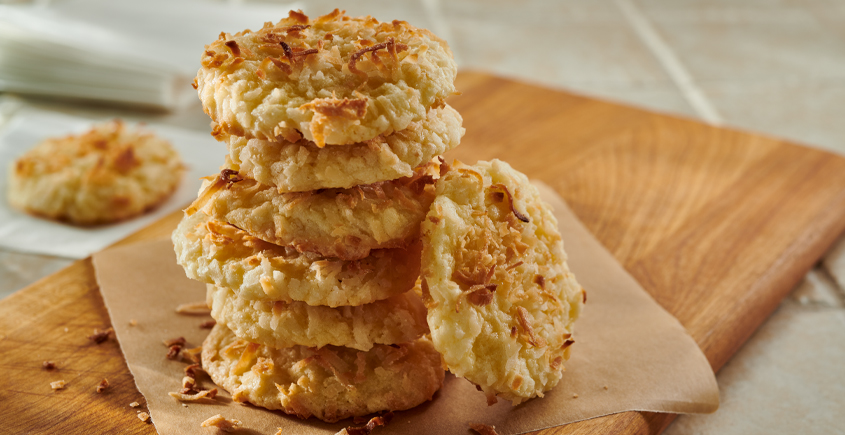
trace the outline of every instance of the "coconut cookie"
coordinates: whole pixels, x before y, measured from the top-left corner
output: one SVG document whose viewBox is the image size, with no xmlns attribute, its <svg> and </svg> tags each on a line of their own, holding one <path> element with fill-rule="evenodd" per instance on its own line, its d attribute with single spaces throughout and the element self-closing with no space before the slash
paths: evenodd
<svg viewBox="0 0 845 435">
<path fill-rule="evenodd" d="M 218 177 L 204 183 L 198 198 L 188 211 L 199 210 L 217 220 L 228 222 L 261 239 L 279 245 L 291 245 L 301 252 L 316 252 L 323 256 L 351 260 L 366 258 L 372 250 L 403 247 L 418 239 L 420 225 L 434 197 L 433 178 L 438 165 L 431 163 L 416 169 L 414 176 L 389 181 L 357 186 L 350 189 L 331 189 L 293 193 L 279 193 L 277 189 L 240 176 L 237 172 L 224 169 Z"/>
<path fill-rule="evenodd" d="M 272 410 L 278 409 L 301 418 L 315 417 L 328 422 L 334 422 L 345 418 L 389 410 L 394 411 L 409 409 L 431 399 L 434 393 L 441 387 L 444 377 L 439 354 L 426 339 L 392 346 L 376 345 L 367 352 L 341 347 L 327 346 L 319 349 L 300 346 L 278 349 L 252 343 L 238 338 L 228 329 L 218 323 L 203 343 L 202 366 L 214 382 L 231 393 L 234 402 L 246 402 Z"/>
<path fill-rule="evenodd" d="M 291 11 L 288 17 L 275 24 L 267 23 L 257 31 L 246 30 L 236 34 L 221 33 L 220 38 L 206 47 L 195 83 L 205 111 L 217 125 L 217 132 L 260 139 L 282 138 L 294 142 L 303 137 L 321 147 L 328 143 L 342 145 L 361 142 L 407 128 L 410 123 L 423 120 L 429 108 L 440 106 L 447 97 L 455 92 L 454 81 L 457 69 L 448 45 L 428 31 L 398 20 L 383 24 L 371 17 L 351 18 L 336 10 L 327 15 L 312 20 L 300 12 Z"/>
<path fill-rule="evenodd" d="M 566 265 L 566 257 L 555 217 L 525 176 L 498 159 L 469 166 L 457 162 L 438 182 L 436 198 L 422 226 L 423 254 L 422 260 L 423 298 L 428 309 L 428 321 L 434 346 L 441 352 L 450 371 L 479 385 L 493 403 L 496 395 L 517 404 L 548 391 L 559 382 L 572 340 L 572 326 L 581 309 L 586 294 Z"/>
<path fill-rule="evenodd" d="M 208 284 L 207 301 L 212 310 L 211 314 L 213 318 L 233 331 L 238 337 L 257 343 L 276 348 L 283 348 L 298 345 L 310 347 L 322 347 L 327 345 L 342 346 L 367 351 L 375 344 L 389 344 L 413 341 L 428 332 L 425 307 L 417 293 L 411 291 L 383 300 L 359 306 L 346 306 L 334 308 L 323 306 L 310 306 L 303 302 L 286 302 L 267 300 L 248 300 L 239 298 L 233 290 Z"/>
<path fill-rule="evenodd" d="M 149 132 L 127 128 L 120 119 L 94 126 L 91 130 L 82 134 L 46 139 L 15 161 L 10 171 L 8 198 L 13 207 L 35 215 L 80 225 L 92 225 L 109 223 L 133 217 L 153 208 L 168 198 L 180 183 L 184 167 L 178 154 L 169 143 Z"/>
<path fill-rule="evenodd" d="M 254 237 L 232 225 L 210 219 L 202 211 L 183 218 L 172 236 L 178 263 L 185 269 L 186 275 L 190 278 L 234 290 L 239 298 L 252 301 L 266 299 L 288 303 L 298 301 L 311 305 L 323 305 L 331 307 L 366 304 L 401 294 L 413 288 L 419 272 L 420 245 L 416 242 L 405 248 L 372 251 L 368 257 L 358 260 L 346 261 L 325 257 L 312 253 L 302 253 L 291 247 L 274 245 Z"/>
<path fill-rule="evenodd" d="M 279 140 L 250 139 L 239 136 L 229 136 L 225 138 L 231 159 L 230 166 L 245 176 L 266 185 L 276 186 L 281 192 L 298 192 L 329 188 L 350 188 L 354 186 L 413 176 L 415 168 L 457 146 L 464 133 L 461 116 L 448 105 L 441 108 L 432 108 L 425 120 L 411 123 L 407 128 L 389 135 L 380 135 L 368 141 L 344 146 L 329 146 L 321 148 L 312 142 L 303 140 L 295 143 Z"/>
</svg>

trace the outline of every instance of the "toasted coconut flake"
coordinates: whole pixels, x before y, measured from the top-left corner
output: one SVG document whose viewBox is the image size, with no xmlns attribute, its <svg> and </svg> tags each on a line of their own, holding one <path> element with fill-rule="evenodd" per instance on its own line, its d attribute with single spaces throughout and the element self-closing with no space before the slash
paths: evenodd
<svg viewBox="0 0 845 435">
<path fill-rule="evenodd" d="M 354 99 L 342 98 L 344 99 L 330 98 L 322 98 L 301 106 L 299 109 L 312 110 L 321 115 L 331 117 L 341 117 L 351 119 L 360 119 L 365 116 L 367 107 L 367 98 Z"/>
<path fill-rule="evenodd" d="M 267 56 L 269 57 L 265 58 L 261 65 L 261 69 L 266 71 L 270 64 L 272 64 L 280 70 L 286 74 L 291 74 L 293 71 L 291 65 L 287 63 L 281 61 L 281 59 L 271 57 Z M 266 66 L 264 65 L 267 61 Z"/>
<path fill-rule="evenodd" d="M 519 323 L 523 330 L 529 337 L 528 342 L 536 347 L 542 347 L 546 345 L 545 340 L 541 337 L 536 336 L 530 321 L 528 317 L 528 311 L 523 307 L 517 307 L 517 315 Z"/>
<path fill-rule="evenodd" d="M 166 355 L 166 358 L 171 360 L 175 360 L 178 356 L 182 348 L 182 346 L 177 344 L 173 344 L 175 345 L 170 346 Z"/>
<path fill-rule="evenodd" d="M 227 60 L 229 56 L 224 53 L 215 53 L 212 51 L 206 51 L 206 56 L 202 60 L 201 64 L 208 68 L 217 68 L 223 65 L 223 63 Z"/>
<path fill-rule="evenodd" d="M 185 346 L 186 342 L 185 338 L 180 336 L 180 337 L 175 338 L 163 341 L 164 345 L 168 347 L 175 345 Z"/>
<path fill-rule="evenodd" d="M 534 278 L 533 282 L 537 284 L 541 289 L 545 289 L 545 278 L 541 275 L 537 274 Z"/>
<path fill-rule="evenodd" d="M 496 431 L 494 426 L 478 423 L 469 423 L 470 429 L 471 429 L 481 435 L 499 435 Z"/>
<path fill-rule="evenodd" d="M 291 33 L 295 33 L 306 29 L 311 27 L 312 26 L 305 24 L 307 25 L 294 25 L 289 27 L 285 29 L 285 33 L 289 34 Z"/>
<path fill-rule="evenodd" d="M 141 412 L 137 414 L 137 416 L 142 422 L 146 423 L 150 420 L 150 416 L 148 413 L 144 412 Z"/>
<path fill-rule="evenodd" d="M 202 346 L 189 349 L 184 349 L 182 352 L 182 358 L 183 362 L 190 364 L 199 364 L 201 359 L 200 355 L 202 351 Z"/>
<path fill-rule="evenodd" d="M 185 402 L 197 402 L 207 400 L 211 400 L 215 398 L 218 392 L 217 388 L 212 388 L 214 389 L 200 391 L 193 394 L 190 394 L 182 392 L 169 392 L 168 394 L 172 397 L 178 400 Z"/>
<path fill-rule="evenodd" d="M 67 383 L 63 380 L 59 380 L 57 381 L 51 382 L 50 385 L 53 390 L 57 390 L 64 389 Z"/>
<path fill-rule="evenodd" d="M 552 369 L 556 370 L 560 368 L 562 363 L 563 359 L 560 355 L 552 361 L 549 364 Z"/>
<path fill-rule="evenodd" d="M 289 10 L 289 18 L 301 23 L 307 23 L 309 19 L 307 15 L 306 15 L 300 10 L 295 11 L 291 10 L 290 12 Z M 336 8 L 335 11 L 339 11 Z"/>
<path fill-rule="evenodd" d="M 189 315 L 209 315 L 211 311 L 207 304 L 203 301 L 204 302 L 198 302 L 182 304 L 176 307 L 176 311 L 178 314 Z"/>
<path fill-rule="evenodd" d="M 52 370 L 56 368 L 56 366 L 54 362 L 52 361 L 45 361 L 42 363 L 42 367 L 47 370 Z"/>
<path fill-rule="evenodd" d="M 200 363 L 195 363 L 185 367 L 184 370 L 185 376 L 190 377 L 195 379 L 198 371 L 204 371 L 202 368 Z"/>
<path fill-rule="evenodd" d="M 252 359 L 258 349 L 261 345 L 254 343 L 248 343 L 245 348 L 239 359 L 239 360 L 234 369 L 234 373 L 241 373 L 245 372 L 247 368 L 251 365 Z"/>
<path fill-rule="evenodd" d="M 408 46 L 404 44 L 396 44 L 394 38 L 389 38 L 388 41 L 362 48 L 351 55 L 348 64 L 349 71 L 367 80 L 368 76 L 367 73 L 359 70 L 356 65 L 359 58 L 369 52 L 372 52 L 374 57 L 377 58 L 375 52 L 386 48 L 394 61 L 397 60 L 396 52 L 401 51 L 408 50 Z M 359 41 L 363 44 L 365 41 Z"/>
<path fill-rule="evenodd" d="M 441 178 L 451 169 L 450 165 L 446 163 L 444 159 L 438 155 L 437 159 L 438 159 L 440 164 L 439 169 L 439 177 Z"/>
<path fill-rule="evenodd" d="M 477 285 L 470 288 L 471 292 L 467 297 L 468 301 L 473 304 L 479 306 L 485 306 L 491 303 L 494 297 L 494 293 L 497 288 L 497 284 L 489 284 L 485 285 Z"/>
<path fill-rule="evenodd" d="M 291 56 L 291 60 L 296 61 L 298 61 L 300 57 L 305 57 L 312 54 L 316 54 L 320 51 L 319 50 L 315 48 L 311 48 L 313 49 L 308 49 L 296 51 L 291 52 L 290 55 Z"/>
<path fill-rule="evenodd" d="M 292 61 L 292 50 L 288 44 L 283 41 L 278 42 L 282 48 L 285 55 L 287 59 Z"/>
<path fill-rule="evenodd" d="M 226 183 L 227 190 L 233 184 L 242 181 L 244 178 L 238 173 L 240 172 L 230 169 L 222 169 L 219 176 L 220 180 Z"/>
<path fill-rule="evenodd" d="M 187 393 L 188 393 L 192 390 L 196 390 L 196 381 L 194 377 L 190 376 L 184 376 L 182 380 L 182 392 Z"/>
<path fill-rule="evenodd" d="M 214 320 L 209 320 L 201 323 L 199 326 L 202 329 L 209 329 L 213 328 L 216 324 L 217 322 Z"/>
<path fill-rule="evenodd" d="M 102 393 L 109 387 L 109 383 L 107 379 L 104 378 L 96 388 L 96 392 L 98 393 Z"/>
<path fill-rule="evenodd" d="M 135 156 L 134 149 L 130 146 L 129 146 L 118 154 L 113 163 L 115 168 L 120 174 L 125 174 L 140 164 L 140 162 Z"/>
<path fill-rule="evenodd" d="M 561 345 L 561 349 L 565 349 L 572 345 L 574 343 L 574 339 L 568 339 Z"/>
<path fill-rule="evenodd" d="M 224 45 L 229 48 L 229 49 L 232 53 L 235 56 L 239 56 L 241 55 L 241 51 L 236 41 L 232 40 L 228 41 L 226 41 Z"/>
<path fill-rule="evenodd" d="M 492 406 L 498 402 L 495 391 L 491 390 L 487 391 L 485 391 L 485 394 L 488 406 Z"/>
<path fill-rule="evenodd" d="M 495 198 L 499 198 L 499 200 L 503 200 L 505 195 L 507 197 L 508 201 L 508 205 L 513 214 L 521 221 L 527 223 L 531 220 L 524 214 L 520 212 L 515 209 L 512 194 L 504 184 L 494 184 L 487 188 L 495 191 L 500 190 L 504 195 L 504 196 L 495 195 Z"/>
<path fill-rule="evenodd" d="M 365 426 L 357 427 L 348 427 L 338 432 L 338 435 L 342 434 L 347 435 L 368 435 L 377 427 L 384 426 L 390 422 L 394 416 L 393 412 L 389 412 L 381 416 L 377 416 L 370 419 Z"/>
<path fill-rule="evenodd" d="M 224 432 L 231 432 L 243 426 L 242 422 L 236 419 L 228 419 L 219 414 L 217 414 L 209 418 L 201 423 L 201 427 L 207 428 L 211 427 L 215 427 Z"/>
<path fill-rule="evenodd" d="M 107 340 L 114 333 L 113 328 L 110 327 L 104 330 L 94 329 L 94 333 L 86 338 L 98 344 L 102 343 Z"/>
</svg>

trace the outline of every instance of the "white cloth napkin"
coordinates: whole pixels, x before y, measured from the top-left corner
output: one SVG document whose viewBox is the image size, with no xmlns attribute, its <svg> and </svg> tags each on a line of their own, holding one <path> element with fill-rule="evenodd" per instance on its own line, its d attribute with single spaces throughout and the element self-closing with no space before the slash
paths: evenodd
<svg viewBox="0 0 845 435">
<path fill-rule="evenodd" d="M 123 238 L 175 210 L 183 208 L 195 199 L 201 183 L 200 178 L 217 173 L 221 164 L 225 161 L 226 147 L 217 142 L 207 133 L 195 132 L 172 127 L 146 124 L 146 127 L 172 143 L 188 167 L 181 184 L 173 196 L 151 212 L 120 223 L 89 228 L 73 226 L 31 216 L 10 207 L 6 198 L 10 166 L 15 159 L 47 137 L 85 132 L 93 123 L 103 122 L 42 111 L 26 110 L 14 116 L 0 133 L 0 247 L 23 252 L 45 254 L 71 258 L 83 258 Z"/>
<path fill-rule="evenodd" d="M 141 2 L 125 0 L 67 0 L 45 7 L 30 5 L 0 5 L 0 90 L 53 97 L 74 98 L 169 109 L 177 109 L 196 102 L 196 92 L 189 86 L 198 68 L 204 45 L 214 41 L 221 31 L 233 33 L 249 28 L 258 30 L 265 21 L 276 21 L 287 16 L 288 10 L 299 8 L 300 4 L 256 5 L 234 4 L 197 0 L 146 0 Z"/>
</svg>

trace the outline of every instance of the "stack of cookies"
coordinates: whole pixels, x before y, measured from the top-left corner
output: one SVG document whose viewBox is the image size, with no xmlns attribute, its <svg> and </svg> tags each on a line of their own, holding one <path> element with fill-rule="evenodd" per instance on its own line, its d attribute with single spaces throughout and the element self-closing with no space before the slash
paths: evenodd
<svg viewBox="0 0 845 435">
<path fill-rule="evenodd" d="M 434 183 L 442 171 L 439 155 L 458 145 L 463 132 L 461 116 L 443 101 L 454 92 L 456 67 L 447 44 L 427 31 L 400 21 L 381 23 L 371 17 L 351 18 L 338 11 L 312 20 L 300 12 L 255 31 L 222 35 L 205 50 L 195 84 L 206 112 L 212 119 L 213 135 L 228 146 L 229 154 L 221 174 L 208 179 L 172 237 L 179 262 L 190 278 L 207 283 L 207 299 L 217 323 L 203 346 L 203 366 L 214 381 L 232 394 L 233 400 L 329 421 L 387 410 L 408 409 L 430 399 L 445 378 L 440 355 L 424 336 L 429 330 L 419 284 L 422 246 L 419 230 L 434 200 Z"/>
</svg>

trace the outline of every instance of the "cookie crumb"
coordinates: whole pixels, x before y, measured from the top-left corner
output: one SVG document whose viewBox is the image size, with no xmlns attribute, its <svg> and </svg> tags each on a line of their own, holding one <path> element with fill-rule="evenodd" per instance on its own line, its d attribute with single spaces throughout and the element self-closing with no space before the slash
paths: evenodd
<svg viewBox="0 0 845 435">
<path fill-rule="evenodd" d="M 109 339 L 109 337 L 114 333 L 113 328 L 110 327 L 104 330 L 94 329 L 94 333 L 86 338 L 98 344 L 100 344 L 104 342 Z"/>
<path fill-rule="evenodd" d="M 281 428 L 277 428 L 277 432 L 273 435 L 282 435 L 283 433 L 283 429 Z"/>
<path fill-rule="evenodd" d="M 474 431 L 481 435 L 499 435 L 496 431 L 494 426 L 478 423 L 472 423 L 468 426 Z"/>
<path fill-rule="evenodd" d="M 184 392 L 169 392 L 168 394 L 173 397 L 180 401 L 195 402 L 205 399 L 213 399 L 217 394 L 218 390 L 215 388 L 210 390 L 204 390 L 194 393 L 193 390 L 188 389 Z"/>
<path fill-rule="evenodd" d="M 209 329 L 213 328 L 216 324 L 217 322 L 214 320 L 209 320 L 204 322 L 203 322 L 198 326 L 202 329 Z"/>
<path fill-rule="evenodd" d="M 65 327 L 64 330 L 64 332 L 67 332 L 65 333 L 69 332 L 69 328 Z"/>
<path fill-rule="evenodd" d="M 184 370 L 185 376 L 195 379 L 197 375 L 197 371 L 203 371 L 201 364 L 197 363 L 195 363 L 185 367 Z"/>
<path fill-rule="evenodd" d="M 128 405 L 133 408 L 140 406 L 139 402 L 135 401 L 136 402 L 132 402 Z"/>
<path fill-rule="evenodd" d="M 210 315 L 211 311 L 206 302 L 198 302 L 182 304 L 176 307 L 176 311 L 178 314 L 191 315 Z"/>
<path fill-rule="evenodd" d="M 163 341 L 164 345 L 168 347 L 175 345 L 185 346 L 186 342 L 185 338 L 180 336 L 180 337 L 175 338 Z"/>
<path fill-rule="evenodd" d="M 572 397 L 574 398 L 578 398 L 579 397 L 577 393 L 573 393 Z"/>
<path fill-rule="evenodd" d="M 137 326 L 138 323 L 137 320 L 133 319 L 130 319 L 129 324 L 129 326 Z"/>
<path fill-rule="evenodd" d="M 52 382 L 50 383 L 51 387 L 53 390 L 57 390 L 64 389 L 66 384 L 67 383 L 63 380 L 57 380 L 59 381 Z"/>
<path fill-rule="evenodd" d="M 182 361 L 191 365 L 200 363 L 201 359 L 202 346 L 190 349 L 184 349 L 182 352 Z"/>
<path fill-rule="evenodd" d="M 236 429 L 242 427 L 242 422 L 236 419 L 230 419 L 224 418 L 220 413 L 209 418 L 201 423 L 201 427 L 215 427 L 219 429 L 224 432 L 231 432 Z"/>
<path fill-rule="evenodd" d="M 141 412 L 137 414 L 137 416 L 141 421 L 145 423 L 149 421 L 150 417 L 151 416 L 147 413 L 145 412 Z"/>
<path fill-rule="evenodd" d="M 102 393 L 109 387 L 109 383 L 107 379 L 104 378 L 96 388 L 96 392 L 98 393 Z"/>
<path fill-rule="evenodd" d="M 602 388 L 604 388 L 604 390 L 608 390 L 608 386 L 606 385 Z"/>
<path fill-rule="evenodd" d="M 350 426 L 339 431 L 336 435 L 368 435 L 377 427 L 386 425 L 391 421 L 394 415 L 392 411 L 381 416 L 377 416 L 370 419 L 365 426 L 355 427 Z"/>
<path fill-rule="evenodd" d="M 182 406 L 187 408 L 189 406 L 185 403 L 180 404 L 182 405 Z"/>
<path fill-rule="evenodd" d="M 182 348 L 183 347 L 177 344 L 173 344 L 175 345 L 170 346 L 166 355 L 167 360 L 168 359 L 175 360 L 178 356 Z"/>
<path fill-rule="evenodd" d="M 44 361 L 42 364 L 43 368 L 47 370 L 52 370 L 56 368 L 55 363 L 52 361 Z"/>
</svg>

